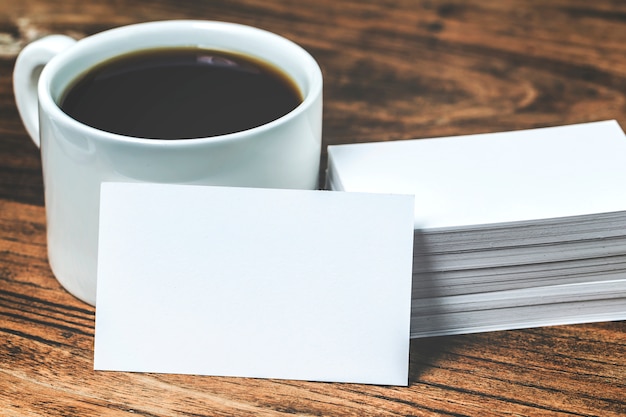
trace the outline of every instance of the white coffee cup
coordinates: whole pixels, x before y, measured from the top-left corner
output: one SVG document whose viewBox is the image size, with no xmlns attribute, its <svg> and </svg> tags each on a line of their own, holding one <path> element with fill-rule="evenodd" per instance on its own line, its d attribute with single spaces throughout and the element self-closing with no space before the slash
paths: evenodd
<svg viewBox="0 0 626 417">
<path fill-rule="evenodd" d="M 237 24 L 209 21 L 165 21 L 137 24 L 110 30 L 77 41 L 62 35 L 53 35 L 31 43 L 19 54 L 14 71 L 14 89 L 18 108 L 26 128 L 33 140 L 41 149 L 45 194 L 49 262 L 55 276 L 68 291 L 85 302 L 95 305 L 100 184 L 104 181 L 148 182 L 277 188 L 315 189 L 318 185 L 321 141 L 322 107 L 322 76 L 319 66 L 309 53 L 291 41 L 266 31 Z M 194 46 L 231 51 L 262 59 L 281 69 L 292 78 L 302 92 L 303 102 L 287 115 L 259 127 L 226 135 L 197 139 L 163 140 L 134 138 L 110 133 L 87 126 L 66 115 L 57 103 L 73 80 L 96 64 L 116 56 L 137 50 L 176 46 Z"/>
</svg>

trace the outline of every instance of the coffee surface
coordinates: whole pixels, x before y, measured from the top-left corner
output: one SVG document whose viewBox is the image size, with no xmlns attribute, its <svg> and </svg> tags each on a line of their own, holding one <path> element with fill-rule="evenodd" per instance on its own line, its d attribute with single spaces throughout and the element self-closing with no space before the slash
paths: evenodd
<svg viewBox="0 0 626 417">
<path fill-rule="evenodd" d="M 156 139 L 176 139 L 199 138 L 226 134 L 254 128 L 279 118 L 296 108 L 303 100 L 294 82 L 279 70 L 267 63 L 237 54 L 189 47 L 184 48 L 148 50 L 120 56 L 93 67 L 72 84 L 61 99 L 60 106 L 65 113 L 83 123 L 98 129 L 127 136 Z"/>
</svg>

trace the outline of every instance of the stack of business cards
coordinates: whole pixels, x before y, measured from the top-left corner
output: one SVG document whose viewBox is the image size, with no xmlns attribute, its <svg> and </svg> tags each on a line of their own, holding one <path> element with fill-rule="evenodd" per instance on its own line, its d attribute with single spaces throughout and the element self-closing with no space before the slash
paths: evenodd
<svg viewBox="0 0 626 417">
<path fill-rule="evenodd" d="M 411 334 L 416 337 L 586 322 L 626 319 L 626 136 L 615 120 L 583 124 L 510 132 L 430 139 L 329 146 L 328 189 L 345 191 L 410 194 L 415 195 L 415 229 Z"/>
</svg>

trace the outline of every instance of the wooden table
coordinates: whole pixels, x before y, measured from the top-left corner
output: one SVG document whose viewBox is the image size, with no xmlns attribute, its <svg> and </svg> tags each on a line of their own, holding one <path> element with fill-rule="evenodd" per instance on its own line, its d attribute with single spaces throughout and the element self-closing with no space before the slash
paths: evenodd
<svg viewBox="0 0 626 417">
<path fill-rule="evenodd" d="M 73 298 L 60 287 L 47 265 L 41 165 L 37 149 L 29 140 L 17 114 L 12 95 L 11 74 L 17 53 L 27 42 L 53 32 L 80 37 L 120 25 L 149 20 L 192 18 L 232 21 L 261 27 L 289 37 L 304 46 L 318 59 L 325 76 L 324 144 L 392 140 L 520 129 L 617 118 L 626 127 L 626 3 L 613 0 L 502 1 L 498 0 L 288 1 L 248 0 L 190 1 L 0 0 L 0 416 L 90 416 L 113 415 L 172 416 L 262 415 L 405 416 L 573 415 L 626 416 L 626 322 L 602 323 L 414 340 L 411 347 L 409 388 L 256 379 L 105 372 L 93 372 L 94 309 Z"/>
</svg>

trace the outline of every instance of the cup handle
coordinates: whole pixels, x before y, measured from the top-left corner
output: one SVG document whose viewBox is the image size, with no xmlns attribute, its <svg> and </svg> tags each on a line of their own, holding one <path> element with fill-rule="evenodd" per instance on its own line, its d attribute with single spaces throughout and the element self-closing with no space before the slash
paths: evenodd
<svg viewBox="0 0 626 417">
<path fill-rule="evenodd" d="M 16 60 L 13 75 L 13 86 L 15 98 L 19 114 L 26 129 L 35 144 L 40 147 L 38 112 L 38 96 L 37 92 L 39 77 L 44 67 L 54 56 L 76 43 L 76 40 L 64 35 L 51 35 L 33 42 L 29 44 L 21 51 Z"/>
</svg>

